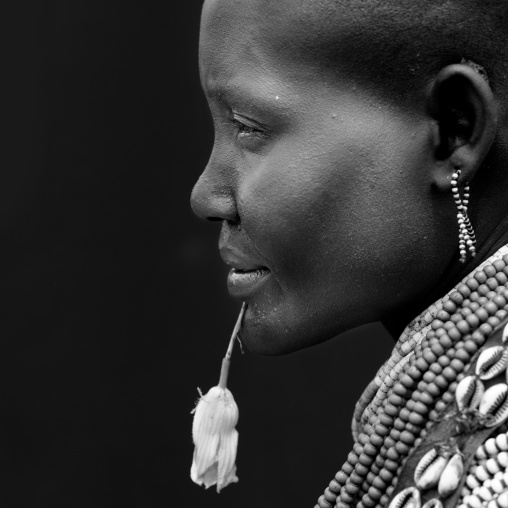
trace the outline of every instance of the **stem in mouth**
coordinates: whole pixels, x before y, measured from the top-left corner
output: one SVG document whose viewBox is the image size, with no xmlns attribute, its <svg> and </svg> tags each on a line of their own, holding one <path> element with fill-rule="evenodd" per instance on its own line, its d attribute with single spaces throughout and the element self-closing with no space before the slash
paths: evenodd
<svg viewBox="0 0 508 508">
<path fill-rule="evenodd" d="M 243 302 L 240 313 L 237 320 L 231 336 L 228 348 L 225 356 L 222 362 L 221 372 L 219 384 L 218 386 L 223 389 L 225 389 L 227 385 L 227 380 L 229 371 L 230 361 L 234 344 L 241 326 L 246 307 L 247 306 L 245 302 Z"/>
</svg>

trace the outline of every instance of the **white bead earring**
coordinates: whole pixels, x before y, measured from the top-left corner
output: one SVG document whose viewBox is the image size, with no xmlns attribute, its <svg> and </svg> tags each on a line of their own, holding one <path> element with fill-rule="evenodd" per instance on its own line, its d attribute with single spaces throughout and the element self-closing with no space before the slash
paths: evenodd
<svg viewBox="0 0 508 508">
<path fill-rule="evenodd" d="M 452 175 L 452 179 L 451 181 L 453 197 L 458 210 L 457 216 L 459 229 L 459 244 L 460 262 L 465 263 L 468 249 L 472 257 L 475 257 L 476 253 L 476 240 L 474 231 L 467 213 L 467 208 L 469 201 L 469 191 L 470 189 L 468 184 L 465 185 L 464 190 L 463 197 L 460 196 L 458 186 L 458 180 L 462 171 L 458 168 Z"/>
</svg>

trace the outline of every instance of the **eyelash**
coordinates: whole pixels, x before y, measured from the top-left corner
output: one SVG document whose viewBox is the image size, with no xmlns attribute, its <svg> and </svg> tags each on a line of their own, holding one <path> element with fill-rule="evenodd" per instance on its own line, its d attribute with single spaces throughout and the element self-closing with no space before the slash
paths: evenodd
<svg viewBox="0 0 508 508">
<path fill-rule="evenodd" d="M 231 122 L 236 128 L 239 136 L 263 136 L 265 133 L 261 130 L 252 125 L 251 125 L 237 115 L 233 115 Z"/>
<path fill-rule="evenodd" d="M 233 119 L 232 122 L 236 127 L 238 131 L 239 135 L 246 134 L 252 134 L 258 131 L 255 129 L 243 123 L 236 119 Z"/>
</svg>

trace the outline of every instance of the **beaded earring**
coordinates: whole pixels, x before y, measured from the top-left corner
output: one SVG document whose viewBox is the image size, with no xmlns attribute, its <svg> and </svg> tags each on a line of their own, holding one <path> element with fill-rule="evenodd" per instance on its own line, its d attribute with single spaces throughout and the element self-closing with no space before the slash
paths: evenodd
<svg viewBox="0 0 508 508">
<path fill-rule="evenodd" d="M 460 262 L 465 263 L 468 249 L 472 257 L 475 257 L 476 253 L 476 247 L 475 249 L 476 240 L 474 231 L 467 213 L 467 206 L 469 202 L 469 191 L 470 189 L 468 184 L 465 185 L 464 190 L 463 197 L 460 196 L 458 186 L 458 180 L 461 173 L 461 169 L 457 169 L 452 175 L 451 181 L 453 197 L 458 210 L 457 216 L 459 229 L 459 244 Z"/>
</svg>

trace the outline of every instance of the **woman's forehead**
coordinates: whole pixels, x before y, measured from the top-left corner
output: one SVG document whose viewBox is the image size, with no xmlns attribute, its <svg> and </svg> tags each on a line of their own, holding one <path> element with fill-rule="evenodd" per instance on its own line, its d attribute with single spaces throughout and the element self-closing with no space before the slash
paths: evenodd
<svg viewBox="0 0 508 508">
<path fill-rule="evenodd" d="M 267 58 L 278 66 L 289 68 L 296 63 L 299 68 L 344 73 L 361 73 L 366 61 L 372 69 L 372 62 L 382 65 L 381 60 L 372 57 L 378 51 L 376 41 L 375 17 L 366 15 L 365 9 L 360 16 L 357 7 L 350 9 L 351 0 L 279 0 L 275 2 L 264 0 L 206 0 L 203 9 L 200 45 L 200 62 L 202 69 L 212 67 L 220 73 L 217 64 L 221 61 L 231 69 L 240 58 L 258 67 Z M 386 38 L 386 30 L 382 29 L 383 34 Z"/>
<path fill-rule="evenodd" d="M 259 71 L 266 65 L 289 69 L 294 63 L 315 66 L 321 63 L 325 54 L 321 48 L 327 45 L 325 33 L 328 29 L 329 20 L 317 11 L 318 1 L 309 11 L 308 0 L 279 0 L 275 2 L 267 2 L 263 0 L 206 0 L 203 8 L 200 41 L 200 63 L 203 80 L 203 73 L 215 73 L 221 81 L 229 79 L 227 74 L 240 64 L 247 62 Z M 344 52 L 347 45 L 345 41 L 340 42 L 342 29 L 339 23 L 333 23 L 332 38 L 327 46 L 336 47 L 338 43 Z M 207 79 L 215 80 L 216 76 L 207 75 Z"/>
<path fill-rule="evenodd" d="M 203 57 L 209 58 L 214 49 L 224 45 L 225 49 L 221 57 L 247 46 L 261 47 L 282 65 L 297 61 L 305 63 L 307 69 L 314 68 L 331 73 L 337 70 L 340 76 L 347 72 L 365 82 L 376 83 L 378 88 L 386 92 L 397 90 L 398 95 L 407 96 L 407 89 L 422 88 L 444 65 L 460 61 L 463 57 L 481 64 L 492 76 L 495 65 L 506 68 L 506 29 L 500 20 L 506 19 L 507 9 L 505 0 L 492 1 L 492 14 L 487 18 L 479 8 L 480 0 L 378 0 L 218 0 L 204 0 L 201 46 Z"/>
<path fill-rule="evenodd" d="M 285 66 L 287 60 L 281 52 L 277 50 L 274 38 L 278 38 L 280 30 L 274 30 L 277 21 L 272 19 L 269 23 L 260 15 L 257 1 L 206 0 L 203 11 L 200 40 L 200 69 L 202 82 L 208 93 L 217 95 L 223 90 L 236 88 L 240 74 L 243 81 L 255 78 L 257 74 L 268 74 L 269 69 Z"/>
<path fill-rule="evenodd" d="M 323 4 L 330 4 L 329 0 L 314 3 L 307 0 L 277 0 L 276 2 L 263 0 L 206 0 L 203 8 L 202 19 L 202 33 L 218 42 L 225 44 L 243 39 L 256 42 L 257 45 L 278 48 L 282 52 L 285 48 L 306 47 L 312 46 L 315 40 L 328 38 L 327 34 L 337 36 L 341 31 L 343 23 L 347 22 L 347 16 L 337 16 L 342 2 L 333 2 L 333 9 L 324 9 Z M 362 28 L 366 29 L 364 18 Z M 332 10 L 334 14 L 332 19 Z"/>
<path fill-rule="evenodd" d="M 267 3 L 263 0 L 206 0 L 202 19 L 200 45 L 200 70 L 202 85 L 209 97 L 221 95 L 221 91 L 236 84 L 245 85 L 256 92 L 271 99 L 277 95 L 282 95 L 281 89 L 287 86 L 304 94 L 308 94 L 317 87 L 333 88 L 345 83 L 378 93 L 377 86 L 369 77 L 369 69 L 375 73 L 376 69 L 367 63 L 356 45 L 357 39 L 350 36 L 351 28 L 344 25 L 347 19 L 330 21 L 330 17 L 314 11 L 316 4 L 310 4 L 310 0 L 281 0 Z M 276 103 L 283 105 L 282 99 Z"/>
</svg>

